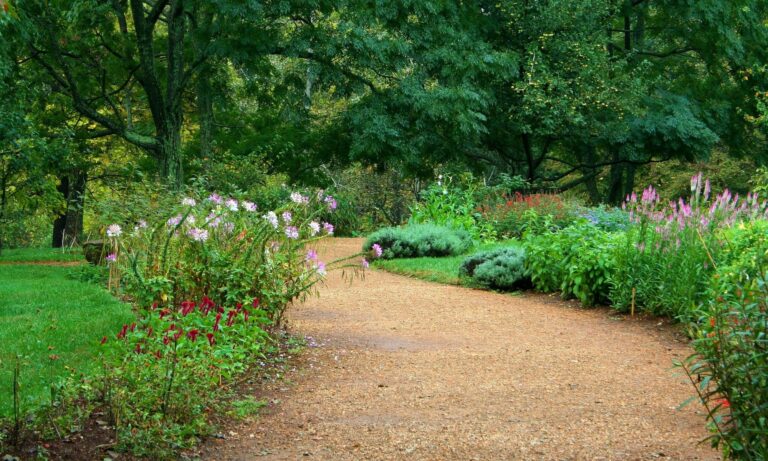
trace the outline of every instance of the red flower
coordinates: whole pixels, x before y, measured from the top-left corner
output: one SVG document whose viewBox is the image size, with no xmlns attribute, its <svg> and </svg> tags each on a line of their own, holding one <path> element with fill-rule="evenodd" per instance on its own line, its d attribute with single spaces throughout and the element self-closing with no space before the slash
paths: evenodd
<svg viewBox="0 0 768 461">
<path fill-rule="evenodd" d="M 138 342 L 134 351 L 136 354 L 140 354 L 142 351 L 140 342 L 139 344 Z"/>
<path fill-rule="evenodd" d="M 235 310 L 231 310 L 228 312 L 228 316 L 226 324 L 229 328 L 234 323 L 234 319 L 238 312 Z"/>
<path fill-rule="evenodd" d="M 147 331 L 147 336 L 152 336 L 153 332 L 154 331 L 152 327 L 149 327 Z"/>
<path fill-rule="evenodd" d="M 124 324 L 117 336 L 117 339 L 123 339 L 125 336 L 127 332 L 128 326 L 127 324 Z"/>
<path fill-rule="evenodd" d="M 135 331 L 136 327 L 136 323 L 135 322 L 131 324 L 129 328 L 131 332 Z"/>
<path fill-rule="evenodd" d="M 260 304 L 260 300 L 258 298 L 254 298 L 253 302 L 252 303 L 253 308 L 258 309 Z"/>
<path fill-rule="evenodd" d="M 106 343 L 107 341 L 107 336 L 103 336 L 102 340 L 101 338 L 101 343 L 102 345 Z"/>
<path fill-rule="evenodd" d="M 712 327 L 714 328 L 716 324 L 716 321 L 714 317 L 711 317 L 710 320 L 710 327 Z"/>
<path fill-rule="evenodd" d="M 249 318 L 250 313 L 249 312 L 247 309 L 243 309 L 243 313 L 245 322 L 247 322 Z"/>
<path fill-rule="evenodd" d="M 196 341 L 196 339 L 199 333 L 199 330 L 197 329 L 192 329 L 187 333 L 187 337 L 193 341 Z"/>
<path fill-rule="evenodd" d="M 716 405 L 720 405 L 722 409 L 723 408 L 726 409 L 726 408 L 730 408 L 731 405 L 728 399 L 726 398 L 722 398 L 715 401 Z"/>
<path fill-rule="evenodd" d="M 219 323 L 221 319 L 222 316 L 221 313 L 217 313 L 215 320 L 215 322 L 213 328 L 214 331 L 218 331 L 219 329 Z"/>
<path fill-rule="evenodd" d="M 200 304 L 200 309 L 206 316 L 210 310 L 215 307 L 215 303 L 208 297 L 207 296 L 203 296 L 203 298 Z"/>
<path fill-rule="evenodd" d="M 158 306 L 158 302 L 153 302 L 151 306 L 152 311 L 153 310 L 157 308 Z"/>
<path fill-rule="evenodd" d="M 178 340 L 183 334 L 183 332 L 180 328 L 179 331 L 176 332 L 173 337 L 174 341 L 178 341 Z"/>
<path fill-rule="evenodd" d="M 185 316 L 192 312 L 195 308 L 197 304 L 193 301 L 183 301 L 181 304 L 181 312 L 183 316 Z"/>
<path fill-rule="evenodd" d="M 162 319 L 167 315 L 171 313 L 170 312 L 168 309 L 162 309 L 159 314 L 159 318 Z"/>
<path fill-rule="evenodd" d="M 164 345 L 168 345 L 170 341 L 170 339 L 166 334 L 163 338 L 163 343 Z"/>
<path fill-rule="evenodd" d="M 166 331 L 171 331 L 176 329 L 176 327 L 175 323 L 173 324 L 172 324 L 168 327 Z"/>
<path fill-rule="evenodd" d="M 158 357 L 156 358 L 160 359 L 162 358 L 162 354 L 159 350 L 154 353 L 155 357 Z"/>
<path fill-rule="evenodd" d="M 209 342 L 210 346 L 212 346 L 215 344 L 215 340 L 214 335 L 213 333 L 206 333 L 206 336 Z"/>
</svg>

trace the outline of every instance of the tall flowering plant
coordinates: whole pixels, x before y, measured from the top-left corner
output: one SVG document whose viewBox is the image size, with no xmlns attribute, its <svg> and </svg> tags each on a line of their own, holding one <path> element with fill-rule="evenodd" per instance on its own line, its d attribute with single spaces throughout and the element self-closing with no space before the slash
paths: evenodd
<svg viewBox="0 0 768 461">
<path fill-rule="evenodd" d="M 611 303 L 618 309 L 628 309 L 633 302 L 655 314 L 672 316 L 684 321 L 691 320 L 706 291 L 713 267 L 722 246 L 718 237 L 721 231 L 738 222 L 755 220 L 766 216 L 766 202 L 759 200 L 757 194 L 740 197 L 726 190 L 712 197 L 710 183 L 699 174 L 691 177 L 691 194 L 689 198 L 665 203 L 661 202 L 659 195 L 653 187 L 647 187 L 639 197 L 633 193 L 626 198 L 624 209 L 628 211 L 632 225 L 627 233 L 623 250 L 617 253 L 618 265 L 612 277 Z"/>
<path fill-rule="evenodd" d="M 138 222 L 129 233 L 113 240 L 119 260 L 114 262 L 125 282 L 125 290 L 141 306 L 169 307 L 185 300 L 208 297 L 218 304 L 248 304 L 259 298 L 270 320 L 279 324 L 286 306 L 292 301 L 307 296 L 330 269 L 343 267 L 362 268 L 362 261 L 352 263 L 358 255 L 326 263 L 319 259 L 314 248 L 318 241 L 333 234 L 334 226 L 317 218 L 336 207 L 336 199 L 321 192 L 306 195 L 294 191 L 289 202 L 277 210 L 261 210 L 257 204 L 247 200 L 222 197 L 215 193 L 204 197 L 187 197 L 156 222 Z"/>
<path fill-rule="evenodd" d="M 335 198 L 321 192 L 306 194 L 294 192 L 287 203 L 277 209 L 264 210 L 249 200 L 212 194 L 180 198 L 175 206 L 164 212 L 147 213 L 147 220 L 108 226 L 111 272 L 139 308 L 136 321 L 123 327 L 112 336 L 101 338 L 105 351 L 104 393 L 119 435 L 128 430 L 132 436 L 120 440 L 138 454 L 155 457 L 158 437 L 173 446 L 185 446 L 206 429 L 207 414 L 217 403 L 228 384 L 240 373 L 259 364 L 272 344 L 268 330 L 280 325 L 285 309 L 292 301 L 309 296 L 331 269 L 347 268 L 358 274 L 369 266 L 368 259 L 382 256 L 382 249 L 378 246 L 346 258 L 323 263 L 317 252 L 317 243 L 334 233 L 334 225 L 318 218 L 337 208 Z"/>
</svg>

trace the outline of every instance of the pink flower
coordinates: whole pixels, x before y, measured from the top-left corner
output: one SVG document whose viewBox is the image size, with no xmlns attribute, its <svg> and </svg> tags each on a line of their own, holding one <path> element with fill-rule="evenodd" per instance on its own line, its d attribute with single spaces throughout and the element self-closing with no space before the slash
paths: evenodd
<svg viewBox="0 0 768 461">
<path fill-rule="evenodd" d="M 328 210 L 332 211 L 336 209 L 338 204 L 334 197 L 330 195 L 329 195 L 324 198 L 324 202 L 326 203 Z"/>
<path fill-rule="evenodd" d="M 361 262 L 363 269 L 368 269 L 369 267 L 369 263 L 364 257 Z"/>
<path fill-rule="evenodd" d="M 290 224 L 292 221 L 292 214 L 290 211 L 286 211 L 282 213 L 282 217 L 283 221 L 287 224 Z"/>
<path fill-rule="evenodd" d="M 208 198 L 209 201 L 217 204 L 221 204 L 222 202 L 222 197 L 215 193 L 212 193 Z"/>
<path fill-rule="evenodd" d="M 380 258 L 382 256 L 383 252 L 382 248 L 378 243 L 374 243 L 372 246 L 372 251 L 373 249 L 376 258 Z"/>
<path fill-rule="evenodd" d="M 192 240 L 200 242 L 204 242 L 207 240 L 209 235 L 207 230 L 198 228 L 193 228 L 188 231 L 187 234 Z"/>
<path fill-rule="evenodd" d="M 327 223 L 323 223 L 323 228 L 328 235 L 333 235 L 334 231 L 334 227 L 332 224 L 325 222 Z"/>
<path fill-rule="evenodd" d="M 284 231 L 287 238 L 292 239 L 296 239 L 299 237 L 299 233 L 298 229 L 294 226 L 287 226 Z"/>
<path fill-rule="evenodd" d="M 305 259 L 307 261 L 316 261 L 318 257 L 318 256 L 317 252 L 313 249 L 309 249 L 307 253 Z"/>
<path fill-rule="evenodd" d="M 254 203 L 249 201 L 243 201 L 242 204 L 243 207 L 246 211 L 253 212 L 257 211 L 258 206 Z"/>
<path fill-rule="evenodd" d="M 225 205 L 229 210 L 234 212 L 238 211 L 238 201 L 234 199 L 231 198 L 226 200 Z"/>
<path fill-rule="evenodd" d="M 111 253 L 106 257 L 106 261 L 110 263 L 113 263 L 117 261 L 117 256 L 115 253 Z"/>
<path fill-rule="evenodd" d="M 325 263 L 321 262 L 317 262 L 316 266 L 315 264 L 315 269 L 319 276 L 325 276 L 327 273 L 326 267 Z"/>
</svg>

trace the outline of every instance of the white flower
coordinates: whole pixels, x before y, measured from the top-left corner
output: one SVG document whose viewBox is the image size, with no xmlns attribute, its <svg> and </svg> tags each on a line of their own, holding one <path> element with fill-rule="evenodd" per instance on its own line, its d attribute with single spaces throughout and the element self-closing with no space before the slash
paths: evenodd
<svg viewBox="0 0 768 461">
<path fill-rule="evenodd" d="M 262 216 L 276 229 L 279 227 L 278 218 L 274 211 L 269 211 L 266 215 Z"/>
<path fill-rule="evenodd" d="M 225 202 L 225 206 L 231 211 L 235 212 L 238 211 L 238 204 L 237 200 L 233 199 L 227 199 Z"/>
<path fill-rule="evenodd" d="M 291 193 L 290 197 L 293 202 L 297 204 L 305 204 L 309 203 L 309 198 L 305 196 L 304 196 L 298 192 L 294 192 L 292 193 Z"/>
<path fill-rule="evenodd" d="M 196 200 L 192 198 L 184 198 L 182 201 L 182 205 L 189 206 L 195 206 L 196 204 Z"/>
<path fill-rule="evenodd" d="M 321 227 L 319 223 L 314 221 L 313 221 L 309 223 L 309 226 L 311 230 L 311 236 L 313 236 L 317 235 L 320 231 Z"/>
<path fill-rule="evenodd" d="M 292 221 L 292 214 L 290 211 L 286 211 L 282 213 L 282 216 L 283 220 L 286 224 L 290 224 Z"/>
<path fill-rule="evenodd" d="M 120 236 L 122 232 L 121 226 L 117 224 L 113 224 L 109 225 L 106 231 L 107 236 L 111 238 L 115 238 Z"/>
</svg>

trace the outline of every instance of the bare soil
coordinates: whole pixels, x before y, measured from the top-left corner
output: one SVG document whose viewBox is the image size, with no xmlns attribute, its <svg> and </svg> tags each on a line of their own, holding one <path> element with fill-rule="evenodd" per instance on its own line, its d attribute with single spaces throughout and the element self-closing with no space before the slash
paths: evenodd
<svg viewBox="0 0 768 461">
<path fill-rule="evenodd" d="M 508 295 L 430 283 L 377 271 L 368 271 L 364 280 L 347 283 L 337 274 L 331 274 L 319 298 L 313 298 L 290 311 L 292 331 L 309 336 L 321 346 L 308 348 L 301 367 L 267 390 L 271 403 L 259 418 L 227 428 L 222 439 L 210 440 L 203 448 L 203 458 L 213 460 L 401 460 L 710 460 L 721 459 L 717 452 L 698 442 L 707 436 L 703 410 L 696 402 L 680 410 L 678 406 L 692 395 L 693 388 L 671 363 L 692 353 L 685 339 L 663 321 L 617 316 L 607 309 L 587 310 L 554 297 L 539 295 Z M 357 252 L 362 242 L 357 239 L 333 239 L 321 252 L 326 260 Z"/>
</svg>

